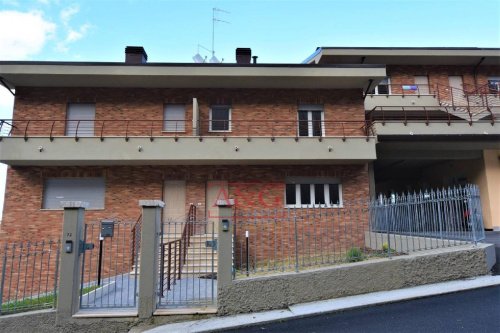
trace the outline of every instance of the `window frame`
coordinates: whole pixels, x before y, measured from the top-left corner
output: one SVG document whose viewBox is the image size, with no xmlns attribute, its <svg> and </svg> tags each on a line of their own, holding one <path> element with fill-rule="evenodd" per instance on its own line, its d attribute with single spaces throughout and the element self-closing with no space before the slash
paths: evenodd
<svg viewBox="0 0 500 333">
<path fill-rule="evenodd" d="M 380 95 L 384 96 L 393 94 L 392 93 L 391 86 L 391 80 L 390 76 L 388 76 L 383 80 L 387 79 L 387 84 L 384 84 L 388 86 L 388 93 L 386 94 L 380 94 L 378 90 L 380 84 L 376 86 L 375 87 L 373 93 L 375 95 Z"/>
<path fill-rule="evenodd" d="M 89 179 L 97 179 L 102 180 L 102 206 L 97 207 L 93 206 L 90 206 L 91 203 L 89 201 L 89 207 L 85 210 L 104 210 L 106 203 L 106 177 L 48 177 L 43 179 L 43 183 L 40 210 L 63 210 L 63 207 L 59 206 L 60 207 L 46 207 L 45 203 L 46 205 L 47 184 L 49 180 L 69 181 Z M 88 201 L 84 199 L 65 199 L 67 200 L 62 199 L 61 201 Z M 71 189 L 74 191 L 78 191 L 78 189 Z"/>
<path fill-rule="evenodd" d="M 285 183 L 284 204 L 285 208 L 343 208 L 343 203 L 342 184 L 337 181 L 303 181 L 301 182 L 289 182 Z M 323 185 L 324 197 L 325 204 L 315 204 L 315 185 Z M 287 185 L 291 185 L 289 184 L 295 185 L 295 204 L 287 204 L 286 191 Z M 339 204 L 329 204 L 330 200 L 330 185 L 337 185 L 338 187 Z M 309 185 L 310 187 L 309 193 L 310 199 L 311 204 L 302 204 L 301 191 L 301 185 Z"/>
<path fill-rule="evenodd" d="M 223 105 L 213 105 L 210 107 L 209 114 L 209 132 L 231 132 L 232 130 L 232 108 L 230 105 L 226 105 L 222 104 Z M 221 107 L 226 107 L 228 112 L 228 121 L 227 119 L 228 125 L 228 129 L 226 130 L 214 130 L 212 127 L 212 120 L 213 122 L 212 112 L 214 108 L 223 108 Z"/>
<path fill-rule="evenodd" d="M 325 128 L 324 109 L 323 105 L 304 104 L 298 106 L 297 115 L 297 137 L 303 138 L 308 137 L 325 137 Z M 313 112 L 320 112 L 321 118 L 320 122 L 321 128 L 321 136 L 314 136 L 314 129 L 312 116 Z M 299 117 L 300 112 L 307 112 L 307 124 L 308 136 L 300 135 L 300 115 Z"/>
<path fill-rule="evenodd" d="M 186 114 L 187 110 L 186 109 L 186 105 L 181 103 L 167 103 L 169 104 L 164 104 L 163 113 L 163 125 L 162 132 L 169 133 L 185 133 L 186 131 L 187 119 Z M 182 120 L 176 120 L 178 119 L 172 120 L 168 120 L 166 119 L 167 109 L 168 106 L 182 106 L 184 111 L 184 119 Z M 183 128 L 178 130 L 177 129 L 171 130 L 167 129 L 167 125 L 168 125 L 167 121 L 174 121 L 183 122 Z"/>
</svg>

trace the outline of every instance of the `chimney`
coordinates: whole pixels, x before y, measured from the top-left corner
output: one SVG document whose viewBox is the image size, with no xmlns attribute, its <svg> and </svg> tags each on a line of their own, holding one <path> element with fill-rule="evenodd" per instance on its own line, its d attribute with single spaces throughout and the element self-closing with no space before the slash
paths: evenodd
<svg viewBox="0 0 500 333">
<path fill-rule="evenodd" d="M 146 52 L 142 46 L 127 46 L 125 49 L 125 63 L 128 64 L 142 64 L 147 63 L 147 54 Z"/>
<path fill-rule="evenodd" d="M 237 48 L 236 51 L 236 60 L 237 64 L 250 64 L 251 60 L 251 49 L 249 48 Z"/>
</svg>

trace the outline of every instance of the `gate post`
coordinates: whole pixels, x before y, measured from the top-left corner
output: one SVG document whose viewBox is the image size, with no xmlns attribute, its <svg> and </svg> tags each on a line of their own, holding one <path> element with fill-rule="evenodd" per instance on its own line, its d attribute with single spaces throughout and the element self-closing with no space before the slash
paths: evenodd
<svg viewBox="0 0 500 333">
<path fill-rule="evenodd" d="M 233 257 L 232 248 L 233 226 L 233 214 L 232 207 L 234 204 L 234 200 L 229 199 L 227 200 L 217 200 L 218 212 L 218 230 L 218 248 L 217 252 L 218 258 L 217 281 L 217 285 L 218 291 L 232 283 Z"/>
<path fill-rule="evenodd" d="M 59 324 L 71 320 L 73 314 L 77 312 L 79 308 L 80 268 L 80 251 L 83 241 L 84 213 L 85 208 L 88 207 L 88 203 L 80 201 L 66 201 L 61 202 L 64 209 L 64 213 L 60 260 L 59 287 L 59 291 L 57 294 L 57 302 L 56 323 Z"/>
<path fill-rule="evenodd" d="M 159 239 L 161 227 L 161 210 L 165 204 L 159 200 L 139 200 L 139 204 L 142 208 L 141 246 L 140 253 L 140 268 L 138 313 L 139 319 L 146 319 L 152 317 L 155 310 L 158 293 L 158 284 L 157 286 L 159 263 L 158 257 L 159 249 Z"/>
</svg>

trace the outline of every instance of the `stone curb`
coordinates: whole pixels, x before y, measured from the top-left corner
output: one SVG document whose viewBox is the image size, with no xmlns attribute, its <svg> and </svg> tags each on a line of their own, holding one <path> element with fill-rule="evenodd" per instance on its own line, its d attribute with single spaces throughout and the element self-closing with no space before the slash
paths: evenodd
<svg viewBox="0 0 500 333">
<path fill-rule="evenodd" d="M 233 329 L 258 324 L 268 323 L 288 319 L 295 319 L 308 316 L 323 314 L 369 306 L 414 299 L 474 289 L 498 285 L 500 285 L 500 276 L 483 276 L 470 279 L 452 281 L 388 291 L 376 292 L 367 294 L 352 296 L 317 302 L 298 304 L 291 306 L 287 309 L 262 312 L 224 317 L 218 317 L 203 320 L 164 325 L 145 331 L 149 333 L 194 333 L 211 332 L 221 330 Z"/>
</svg>

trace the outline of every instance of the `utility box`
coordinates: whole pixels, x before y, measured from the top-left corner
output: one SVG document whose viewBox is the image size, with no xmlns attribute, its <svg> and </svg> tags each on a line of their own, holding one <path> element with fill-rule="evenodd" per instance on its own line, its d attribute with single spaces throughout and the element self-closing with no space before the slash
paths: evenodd
<svg viewBox="0 0 500 333">
<path fill-rule="evenodd" d="M 113 237 L 114 231 L 114 227 L 115 221 L 111 220 L 102 220 L 101 223 L 101 235 L 99 235 L 103 238 L 109 237 Z"/>
</svg>

